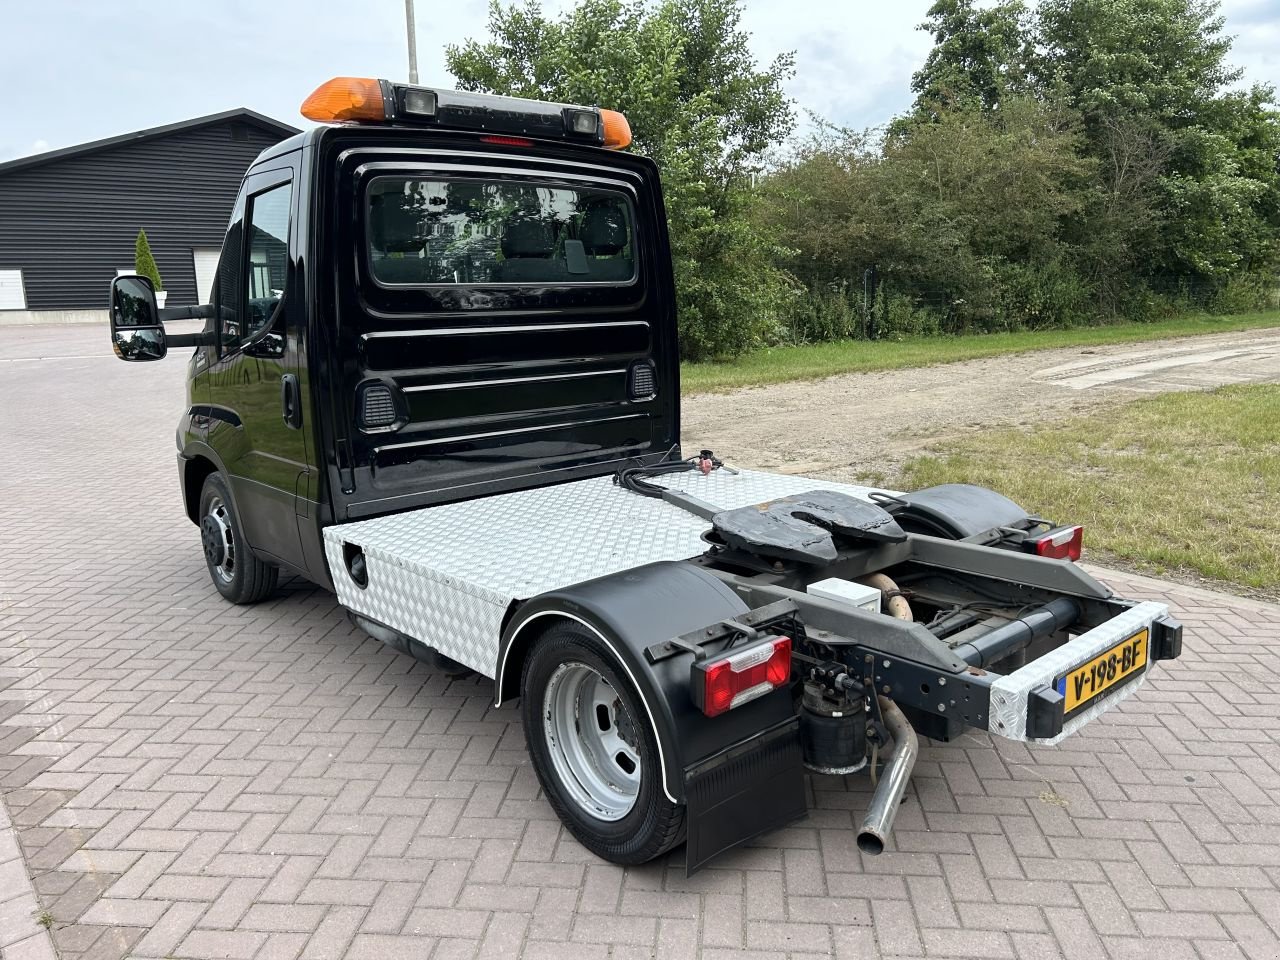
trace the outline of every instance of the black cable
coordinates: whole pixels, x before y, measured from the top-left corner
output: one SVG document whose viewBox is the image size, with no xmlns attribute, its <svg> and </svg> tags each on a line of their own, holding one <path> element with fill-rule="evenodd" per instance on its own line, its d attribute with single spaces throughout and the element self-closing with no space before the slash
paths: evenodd
<svg viewBox="0 0 1280 960">
<path fill-rule="evenodd" d="M 723 463 L 709 450 L 702 450 L 698 456 L 684 460 L 664 462 L 651 465 L 625 468 L 614 474 L 613 483 L 642 495 L 660 499 L 667 488 L 648 480 L 654 477 L 697 470 L 705 472 L 722 467 Z M 704 462 L 710 466 L 703 468 Z"/>
</svg>

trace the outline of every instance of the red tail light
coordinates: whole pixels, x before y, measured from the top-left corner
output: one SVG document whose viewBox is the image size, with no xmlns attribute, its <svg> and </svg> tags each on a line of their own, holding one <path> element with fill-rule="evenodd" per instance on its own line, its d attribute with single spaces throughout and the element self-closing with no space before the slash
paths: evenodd
<svg viewBox="0 0 1280 960">
<path fill-rule="evenodd" d="M 708 716 L 717 716 L 777 689 L 789 682 L 791 665 L 791 639 L 787 637 L 773 637 L 718 659 L 695 662 L 692 667 L 691 690 L 695 704 Z"/>
<path fill-rule="evenodd" d="M 1040 556 L 1052 559 L 1066 559 L 1074 562 L 1080 560 L 1082 553 L 1083 527 L 1077 525 L 1057 528 L 1039 536 L 1023 541 L 1023 549 Z"/>
</svg>

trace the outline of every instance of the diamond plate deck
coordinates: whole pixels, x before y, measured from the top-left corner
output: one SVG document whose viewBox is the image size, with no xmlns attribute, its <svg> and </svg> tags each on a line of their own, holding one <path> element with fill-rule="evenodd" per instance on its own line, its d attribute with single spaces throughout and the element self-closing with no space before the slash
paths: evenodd
<svg viewBox="0 0 1280 960">
<path fill-rule="evenodd" d="M 344 606 L 419 639 L 487 677 L 495 676 L 500 625 L 511 602 L 652 562 L 692 558 L 707 549 L 701 537 L 710 524 L 673 505 L 617 487 L 608 476 L 565 484 L 516 492 L 326 528 L 325 547 L 338 598 Z M 863 499 L 876 488 L 745 470 L 735 474 L 720 469 L 707 476 L 694 472 L 665 476 L 659 481 L 726 510 L 814 490 L 837 490 Z M 341 552 L 344 542 L 360 546 L 366 556 L 370 583 L 362 589 L 346 574 Z"/>
</svg>

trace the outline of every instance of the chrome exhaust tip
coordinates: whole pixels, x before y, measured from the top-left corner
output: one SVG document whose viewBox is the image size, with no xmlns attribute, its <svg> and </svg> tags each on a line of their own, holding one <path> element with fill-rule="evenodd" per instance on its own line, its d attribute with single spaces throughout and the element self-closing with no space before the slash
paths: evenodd
<svg viewBox="0 0 1280 960">
<path fill-rule="evenodd" d="M 879 855 L 883 851 L 918 756 L 919 748 L 917 736 L 906 717 L 894 702 L 884 697 L 879 697 L 878 701 L 886 727 L 893 741 L 892 753 L 887 760 L 856 839 L 858 849 L 869 855 Z"/>
</svg>

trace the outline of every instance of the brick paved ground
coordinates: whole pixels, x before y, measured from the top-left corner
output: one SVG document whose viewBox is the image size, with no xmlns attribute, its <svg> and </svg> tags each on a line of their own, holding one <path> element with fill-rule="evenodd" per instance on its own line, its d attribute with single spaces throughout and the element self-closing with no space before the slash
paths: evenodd
<svg viewBox="0 0 1280 960">
<path fill-rule="evenodd" d="M 195 530 L 180 514 L 170 446 L 181 393 L 182 361 L 128 366 L 107 358 L 15 361 L 29 356 L 102 352 L 96 335 L 5 330 L 0 339 L 0 792 L 59 953 L 65 958 L 293 958 L 614 957 L 1079 958 L 1083 960 L 1275 960 L 1280 954 L 1280 609 L 1147 582 L 1119 585 L 1134 595 L 1165 595 L 1188 624 L 1187 654 L 1175 668 L 1159 671 L 1141 695 L 1062 747 L 1032 750 L 977 734 L 948 745 L 926 745 L 888 853 L 870 860 L 855 850 L 853 828 L 869 796 L 863 781 L 815 780 L 812 816 L 685 881 L 679 851 L 664 862 L 626 871 L 593 859 L 562 831 L 537 789 L 514 709 L 492 710 L 484 683 L 441 677 L 353 631 L 330 597 L 297 582 L 255 609 L 227 606 L 208 585 Z M 27 899 L 0 814 L 0 948 L 10 960 L 49 955 Z"/>
</svg>

